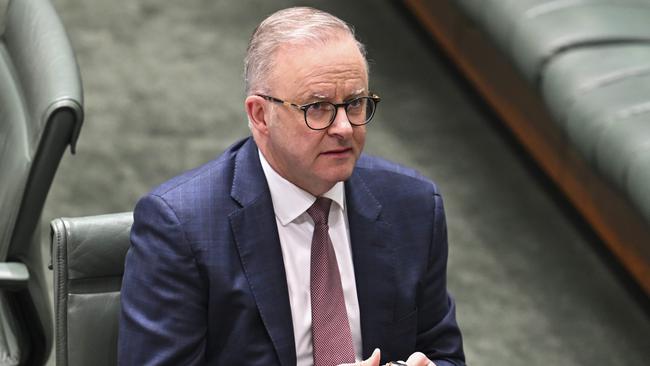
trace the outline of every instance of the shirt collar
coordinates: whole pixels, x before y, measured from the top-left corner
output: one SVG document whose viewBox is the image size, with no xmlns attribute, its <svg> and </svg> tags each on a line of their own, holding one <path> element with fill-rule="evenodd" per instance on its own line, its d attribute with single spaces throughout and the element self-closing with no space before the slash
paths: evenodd
<svg viewBox="0 0 650 366">
<path fill-rule="evenodd" d="M 316 197 L 285 179 L 276 172 L 270 165 L 262 153 L 258 150 L 260 160 L 270 191 L 275 213 L 282 225 L 285 226 L 303 214 L 315 202 Z M 333 206 L 345 211 L 345 192 L 343 182 L 337 182 L 333 187 L 322 195 L 332 200 L 337 204 Z"/>
</svg>

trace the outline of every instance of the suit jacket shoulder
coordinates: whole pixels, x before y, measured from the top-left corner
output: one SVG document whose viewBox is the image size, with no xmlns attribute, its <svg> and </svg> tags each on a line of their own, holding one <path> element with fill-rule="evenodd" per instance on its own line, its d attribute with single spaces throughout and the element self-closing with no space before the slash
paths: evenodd
<svg viewBox="0 0 650 366">
<path fill-rule="evenodd" d="M 210 161 L 202 165 L 187 171 L 179 175 L 174 177 L 167 181 L 152 189 L 149 193 L 155 195 L 163 197 L 173 195 L 175 191 L 186 189 L 190 186 L 194 186 L 197 184 L 206 183 L 208 178 L 219 178 L 227 180 L 233 178 L 226 174 L 232 170 L 237 153 L 247 140 L 241 140 L 232 145 L 224 151 L 221 155 Z M 230 186 L 226 186 L 225 189 L 229 191 Z"/>
<path fill-rule="evenodd" d="M 385 209 L 396 208 L 409 208 L 413 212 L 421 210 L 430 211 L 434 204 L 434 197 L 440 198 L 440 193 L 435 183 L 415 170 L 393 162 L 377 157 L 362 155 L 358 162 L 357 167 L 350 181 L 357 185 L 364 185 Z"/>
<path fill-rule="evenodd" d="M 247 142 L 250 143 L 249 139 L 243 139 L 230 146 L 218 157 L 200 166 L 185 172 L 165 182 L 153 189 L 147 194 L 159 197 L 166 202 L 175 213 L 182 224 L 192 219 L 200 219 L 197 214 L 206 215 L 206 208 L 211 214 L 207 216 L 222 214 L 226 218 L 229 212 L 238 207 L 231 197 L 231 188 L 233 184 L 237 155 L 243 149 Z M 206 202 L 220 203 L 217 205 L 206 205 Z M 212 214 L 211 210 L 219 210 Z"/>
</svg>

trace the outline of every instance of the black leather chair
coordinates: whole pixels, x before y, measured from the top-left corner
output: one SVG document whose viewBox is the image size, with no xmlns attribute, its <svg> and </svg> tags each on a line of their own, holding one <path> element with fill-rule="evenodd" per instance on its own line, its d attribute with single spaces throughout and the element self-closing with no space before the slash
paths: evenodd
<svg viewBox="0 0 650 366">
<path fill-rule="evenodd" d="M 129 235 L 133 220 L 132 213 L 125 213 L 76 218 L 65 218 L 55 219 L 51 224 L 54 269 L 56 328 L 56 365 L 61 366 L 105 366 L 117 364 L 117 341 L 121 282 L 124 269 L 124 260 L 130 244 Z"/>
<path fill-rule="evenodd" d="M 47 270 L 42 254 L 44 243 L 40 242 L 39 222 L 45 199 L 62 155 L 69 144 L 73 152 L 83 119 L 81 82 L 76 61 L 65 31 L 54 9 L 48 0 L 10 0 L 6 7 L 0 37 L 0 207 L 2 211 L 0 218 L 0 363 L 4 365 L 43 365 L 52 348 L 52 305 L 46 280 Z"/>
</svg>

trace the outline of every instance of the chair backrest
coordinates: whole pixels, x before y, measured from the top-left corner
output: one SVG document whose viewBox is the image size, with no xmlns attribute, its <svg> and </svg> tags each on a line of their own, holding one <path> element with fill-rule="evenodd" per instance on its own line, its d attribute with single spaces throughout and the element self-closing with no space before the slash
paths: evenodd
<svg viewBox="0 0 650 366">
<path fill-rule="evenodd" d="M 10 292 L 0 285 L 0 318 L 15 320 L 0 323 L 0 358 L 8 359 L 7 364 L 42 364 L 49 354 L 52 346 L 52 305 L 47 291 L 48 283 L 42 256 L 42 246 L 37 228 L 44 203 L 62 154 L 69 144 L 74 149 L 83 118 L 81 81 L 76 61 L 65 30 L 49 0 L 10 0 L 6 7 L 0 37 L 0 209 L 0 269 L 8 269 L 10 261 L 23 266 L 30 274 L 23 287 Z M 16 347 L 2 347 L 8 340 Z"/>
<path fill-rule="evenodd" d="M 100 366 L 117 365 L 117 343 L 121 282 L 124 269 L 124 260 L 130 244 L 130 232 L 133 220 L 132 212 L 76 218 L 62 218 L 53 220 L 51 224 L 53 253 L 54 277 L 56 345 L 56 365 L 61 366 L 83 366 L 87 365 Z"/>
<path fill-rule="evenodd" d="M 83 118 L 81 81 L 75 57 L 64 29 L 54 9 L 48 0 L 14 0 L 9 3 L 5 20 L 5 30 L 0 39 L 0 171 L 0 206 L 4 210 L 0 223 L 0 259 L 5 259 L 11 250 L 7 243 L 29 240 L 38 221 L 46 195 L 62 154 L 68 143 L 74 148 Z"/>
</svg>

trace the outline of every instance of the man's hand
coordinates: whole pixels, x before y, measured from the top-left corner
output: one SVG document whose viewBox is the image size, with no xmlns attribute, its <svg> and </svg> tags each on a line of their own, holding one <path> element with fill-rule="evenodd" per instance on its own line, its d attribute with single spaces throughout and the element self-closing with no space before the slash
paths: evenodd
<svg viewBox="0 0 650 366">
<path fill-rule="evenodd" d="M 415 352 L 407 359 L 406 363 L 392 364 L 393 365 L 398 365 L 400 364 L 410 366 L 437 366 L 433 362 L 426 357 L 423 353 L 419 352 Z M 379 364 L 380 360 L 380 349 L 375 349 L 372 354 L 368 359 L 363 361 L 359 363 L 351 364 L 342 364 L 338 366 L 382 366 Z M 391 365 L 390 363 L 386 365 Z"/>
<path fill-rule="evenodd" d="M 423 353 L 419 352 L 415 352 L 407 359 L 406 364 L 409 366 L 437 366 L 433 362 L 428 359 Z"/>
<path fill-rule="evenodd" d="M 342 364 L 338 366 L 379 366 L 380 360 L 380 351 L 377 347 L 373 352 L 371 356 L 367 359 L 359 363 L 347 364 Z"/>
</svg>

